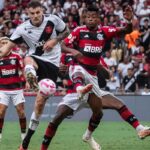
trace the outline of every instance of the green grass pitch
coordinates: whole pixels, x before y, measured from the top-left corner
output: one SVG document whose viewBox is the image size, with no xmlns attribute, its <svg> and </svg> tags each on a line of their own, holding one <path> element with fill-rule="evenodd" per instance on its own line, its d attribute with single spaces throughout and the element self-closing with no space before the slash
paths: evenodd
<svg viewBox="0 0 150 150">
<path fill-rule="evenodd" d="M 142 140 L 138 139 L 137 135 L 135 130 L 126 123 L 122 122 L 110 122 L 102 121 L 100 126 L 97 129 L 94 134 L 93 133 L 95 139 L 101 144 L 102 148 L 102 150 L 150 150 L 150 137 L 148 137 L 144 140 Z M 87 126 L 88 122 L 72 122 L 64 121 L 59 128 L 56 135 L 51 143 L 51 144 L 49 148 L 51 150 L 90 150 L 89 146 L 81 140 L 83 134 Z M 3 135 L 2 142 L 1 140 L 0 146 L 0 150 L 17 150 L 17 149 L 20 144 L 20 131 L 19 127 L 18 122 L 6 122 L 4 126 Z M 29 150 L 40 150 L 40 146 L 45 129 L 47 125 L 47 122 L 41 122 L 39 127 L 38 128 L 31 141 L 29 148 Z M 150 125 L 150 122 L 144 122 L 144 124 Z"/>
</svg>

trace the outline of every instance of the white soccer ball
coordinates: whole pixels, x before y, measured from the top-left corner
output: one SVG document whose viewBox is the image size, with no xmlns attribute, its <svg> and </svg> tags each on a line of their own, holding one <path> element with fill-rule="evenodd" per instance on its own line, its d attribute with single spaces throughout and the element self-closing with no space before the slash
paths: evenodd
<svg viewBox="0 0 150 150">
<path fill-rule="evenodd" d="M 53 95 L 56 91 L 56 85 L 52 80 L 48 79 L 44 79 L 40 80 L 38 84 L 39 86 L 39 90 L 40 94 L 42 94 L 44 96 L 48 96 Z"/>
</svg>

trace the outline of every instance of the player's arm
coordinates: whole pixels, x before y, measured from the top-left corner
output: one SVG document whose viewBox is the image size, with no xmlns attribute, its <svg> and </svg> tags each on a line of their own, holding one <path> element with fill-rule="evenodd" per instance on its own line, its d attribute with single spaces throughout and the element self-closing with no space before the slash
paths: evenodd
<svg viewBox="0 0 150 150">
<path fill-rule="evenodd" d="M 59 17 L 55 16 L 55 28 L 56 30 L 59 34 L 54 38 L 49 40 L 44 44 L 43 49 L 44 50 L 51 50 L 56 44 L 60 42 L 68 36 L 70 32 L 69 33 L 69 29 L 66 25 Z"/>
<path fill-rule="evenodd" d="M 73 30 L 68 37 L 63 40 L 61 44 L 62 52 L 67 53 L 73 54 L 71 55 L 77 59 L 77 60 L 81 58 L 83 56 L 82 53 L 81 54 L 78 50 L 74 49 L 73 44 L 76 40 L 77 43 L 79 35 L 79 31 L 77 27 L 76 29 Z"/>
<path fill-rule="evenodd" d="M 8 55 L 13 47 L 15 46 L 15 42 L 14 44 L 13 42 L 9 40 L 7 44 L 6 44 L 2 47 L 0 49 L 0 58 L 1 58 Z"/>
<path fill-rule="evenodd" d="M 118 33 L 116 34 L 120 35 L 124 35 L 132 32 L 132 24 L 133 12 L 131 7 L 129 6 L 127 6 L 123 11 L 124 18 L 126 22 L 126 25 L 123 27 L 117 27 L 117 31 Z"/>
</svg>

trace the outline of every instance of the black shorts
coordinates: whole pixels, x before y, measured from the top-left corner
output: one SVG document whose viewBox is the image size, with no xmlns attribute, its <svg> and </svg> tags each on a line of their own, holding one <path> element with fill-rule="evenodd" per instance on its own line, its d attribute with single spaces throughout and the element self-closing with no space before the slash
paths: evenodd
<svg viewBox="0 0 150 150">
<path fill-rule="evenodd" d="M 40 79 L 48 78 L 54 81 L 55 83 L 56 81 L 58 76 L 59 68 L 53 64 L 49 62 L 43 61 L 42 60 L 37 58 L 33 56 L 30 56 L 35 60 L 36 64 L 37 62 L 38 68 L 36 71 L 38 77 L 38 81 L 42 80 Z"/>
</svg>

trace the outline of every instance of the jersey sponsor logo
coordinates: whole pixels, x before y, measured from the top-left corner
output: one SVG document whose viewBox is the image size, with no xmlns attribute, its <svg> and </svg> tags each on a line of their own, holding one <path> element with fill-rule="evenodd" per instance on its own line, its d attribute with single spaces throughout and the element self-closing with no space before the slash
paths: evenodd
<svg viewBox="0 0 150 150">
<path fill-rule="evenodd" d="M 12 75 L 16 73 L 16 70 L 15 69 L 5 70 L 7 69 L 2 69 L 2 75 L 5 75 L 3 76 L 8 75 Z"/>
<path fill-rule="evenodd" d="M 35 47 L 37 47 L 35 48 L 43 46 L 45 43 L 45 41 L 43 40 L 37 43 L 35 43 Z"/>
<path fill-rule="evenodd" d="M 97 34 L 97 39 L 102 40 L 104 39 L 103 34 Z"/>
<path fill-rule="evenodd" d="M 87 45 L 86 45 L 84 49 L 85 52 L 96 53 L 101 53 L 102 51 L 102 47 L 95 46 Z"/>
</svg>

